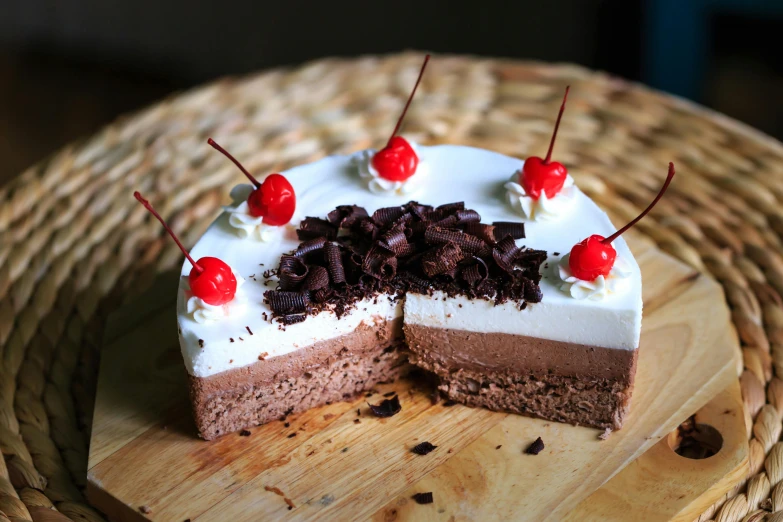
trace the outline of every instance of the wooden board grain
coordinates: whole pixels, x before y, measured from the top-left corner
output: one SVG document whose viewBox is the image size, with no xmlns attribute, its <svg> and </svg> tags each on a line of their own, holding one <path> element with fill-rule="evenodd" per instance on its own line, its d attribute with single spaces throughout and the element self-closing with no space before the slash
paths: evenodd
<svg viewBox="0 0 783 522">
<path fill-rule="evenodd" d="M 560 520 L 627 465 L 670 433 L 678 424 L 736 381 L 738 345 L 719 286 L 645 243 L 632 244 L 645 277 L 645 314 L 636 386 L 631 413 L 624 429 L 601 441 L 596 430 L 459 406 L 433 405 L 428 395 L 409 380 L 378 387 L 373 402 L 390 389 L 399 392 L 404 410 L 388 420 L 370 417 L 365 400 L 330 405 L 250 430 L 250 436 L 231 434 L 209 443 L 196 438 L 188 407 L 184 372 L 173 326 L 176 277 L 155 287 L 152 294 L 116 314 L 110 326 L 102 360 L 88 468 L 88 496 L 114 520 L 249 521 L 283 518 L 294 520 Z M 691 477 L 694 485 L 680 501 L 681 510 L 719 493 L 718 477 L 741 472 L 747 457 L 747 443 L 727 435 L 719 456 L 731 451 L 734 457 L 700 461 L 711 471 Z M 625 485 L 613 485 L 621 473 L 596 493 L 611 504 Z M 427 456 L 414 455 L 408 449 L 426 439 L 439 447 Z M 547 447 L 538 457 L 523 454 L 524 448 L 540 435 Z M 421 506 L 410 500 L 413 493 L 434 491 L 435 503 Z M 739 413 L 733 424 L 728 414 L 719 429 L 732 430 L 744 422 Z M 647 485 L 638 478 L 627 483 L 641 488 Z"/>
</svg>

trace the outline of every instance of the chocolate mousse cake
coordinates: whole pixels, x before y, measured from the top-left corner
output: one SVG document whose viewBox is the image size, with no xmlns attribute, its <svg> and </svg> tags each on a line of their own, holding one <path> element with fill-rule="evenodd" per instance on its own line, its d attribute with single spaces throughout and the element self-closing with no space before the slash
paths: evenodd
<svg viewBox="0 0 783 522">
<path fill-rule="evenodd" d="M 232 201 L 196 244 L 183 267 L 177 306 L 179 336 L 199 435 L 208 439 L 327 403 L 348 399 L 380 382 L 395 380 L 416 366 L 439 377 L 441 392 L 456 402 L 598 428 L 620 429 L 629 407 L 638 352 L 642 312 L 640 269 L 623 239 L 605 214 L 576 185 L 563 166 L 547 157 L 523 160 L 476 148 L 445 145 L 423 147 L 395 134 L 382 149 L 326 158 L 258 181 L 216 143 L 209 141 L 239 166 L 251 182 L 231 190 Z"/>
</svg>

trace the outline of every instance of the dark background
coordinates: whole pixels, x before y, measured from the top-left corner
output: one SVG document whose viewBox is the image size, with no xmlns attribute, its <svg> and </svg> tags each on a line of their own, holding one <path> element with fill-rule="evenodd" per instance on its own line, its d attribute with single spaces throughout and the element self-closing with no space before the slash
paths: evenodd
<svg viewBox="0 0 783 522">
<path fill-rule="evenodd" d="M 648 84 L 700 102 L 778 137 L 783 136 L 783 42 L 783 0 L 573 0 L 437 2 L 399 0 L 395 2 L 266 2 L 257 0 L 191 1 L 181 0 L 0 0 L 0 183 L 70 141 L 92 133 L 122 113 L 142 107 L 170 93 L 225 75 L 242 74 L 274 66 L 293 65 L 321 57 L 393 52 L 412 49 L 576 63 Z"/>
</svg>

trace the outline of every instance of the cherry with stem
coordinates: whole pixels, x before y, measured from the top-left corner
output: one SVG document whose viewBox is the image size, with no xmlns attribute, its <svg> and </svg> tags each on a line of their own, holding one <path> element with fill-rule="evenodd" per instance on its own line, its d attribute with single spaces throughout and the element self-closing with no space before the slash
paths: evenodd
<svg viewBox="0 0 783 522">
<path fill-rule="evenodd" d="M 570 85 L 566 87 L 565 93 L 559 110 L 559 111 L 553 133 L 551 138 L 550 143 L 547 154 L 543 162 L 544 165 L 548 165 L 550 163 L 556 138 L 558 132 L 562 117 L 564 112 L 567 99 L 570 89 Z"/>
<path fill-rule="evenodd" d="M 256 180 L 244 167 L 235 157 L 218 144 L 211 138 L 208 139 L 208 144 L 220 152 L 235 164 L 246 176 L 256 188 L 260 188 L 261 183 Z"/>
<path fill-rule="evenodd" d="M 161 224 L 169 234 L 192 265 L 199 273 L 203 272 L 204 270 L 191 256 L 182 244 L 176 235 L 166 222 L 145 198 L 137 191 L 135 191 L 134 196 Z"/>
<path fill-rule="evenodd" d="M 417 89 L 421 81 L 423 74 L 428 63 L 430 59 L 430 54 L 427 54 L 421 67 L 418 77 L 411 93 L 410 94 L 405 106 L 387 143 L 388 148 L 392 146 L 392 140 L 399 130 L 401 126 L 403 120 L 411 103 Z"/>
</svg>

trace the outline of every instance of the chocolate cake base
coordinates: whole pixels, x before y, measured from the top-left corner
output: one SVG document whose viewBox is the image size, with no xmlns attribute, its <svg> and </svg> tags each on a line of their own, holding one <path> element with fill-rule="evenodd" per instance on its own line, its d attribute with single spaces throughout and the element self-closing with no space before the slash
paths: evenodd
<svg viewBox="0 0 783 522">
<path fill-rule="evenodd" d="M 249 366 L 204 378 L 190 377 L 190 391 L 196 424 L 201 437 L 207 440 L 248 427 L 280 419 L 289 414 L 303 411 L 328 403 L 346 400 L 378 383 L 394 380 L 409 372 L 408 354 L 402 339 L 402 319 L 387 322 L 379 319 L 373 325 L 363 324 L 352 333 L 280 356 L 260 361 Z"/>
<path fill-rule="evenodd" d="M 638 350 L 611 349 L 498 333 L 479 333 L 406 324 L 405 335 L 411 354 L 411 363 L 436 374 L 441 380 L 440 388 L 450 399 L 467 405 L 522 414 L 560 422 L 615 430 L 621 427 L 629 408 L 635 373 Z"/>
</svg>

